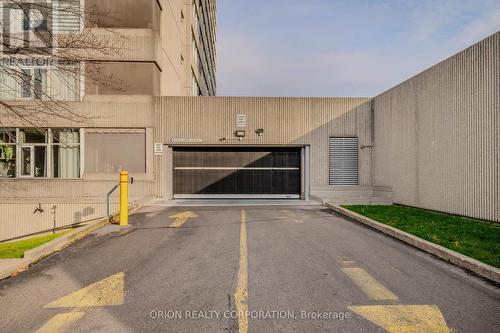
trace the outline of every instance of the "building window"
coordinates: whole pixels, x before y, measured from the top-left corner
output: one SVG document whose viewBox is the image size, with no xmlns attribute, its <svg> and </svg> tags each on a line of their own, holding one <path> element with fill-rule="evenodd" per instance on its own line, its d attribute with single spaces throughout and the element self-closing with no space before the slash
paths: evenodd
<svg viewBox="0 0 500 333">
<path fill-rule="evenodd" d="M 196 7 L 196 3 L 194 1 L 193 3 L 193 21 L 194 31 L 199 31 L 199 19 Z"/>
<path fill-rule="evenodd" d="M 18 144 L 20 151 L 20 177 L 47 177 L 47 170 L 48 136 L 48 130 L 30 129 L 19 129 Z"/>
<path fill-rule="evenodd" d="M 21 77 L 20 84 L 20 90 L 19 88 L 21 98 L 31 98 L 32 94 L 32 88 L 31 90 L 32 82 L 32 77 L 31 70 L 27 69 L 21 69 L 21 74 L 20 79 Z"/>
<path fill-rule="evenodd" d="M 41 68 L 34 68 L 33 73 L 33 80 L 34 88 L 33 90 L 34 94 L 34 98 L 39 99 L 41 99 L 43 95 L 46 90 L 43 85 L 46 85 L 46 70 Z"/>
<path fill-rule="evenodd" d="M 85 12 L 81 9 L 80 0 L 53 0 L 52 2 L 53 4 L 54 32 L 59 33 L 66 33 L 77 32 L 81 30 L 81 20 Z"/>
<path fill-rule="evenodd" d="M 79 178 L 80 174 L 80 134 L 78 130 L 74 129 L 52 129 L 52 136 L 53 140 L 52 147 L 52 178 Z"/>
<path fill-rule="evenodd" d="M 50 77 L 50 97 L 56 100 L 69 101 L 78 101 L 80 97 L 80 90 L 83 83 L 80 76 L 80 68 L 75 65 L 73 66 L 60 66 L 51 70 Z"/>
<path fill-rule="evenodd" d="M 14 178 L 16 175 L 16 129 L 0 129 L 0 178 Z"/>
<path fill-rule="evenodd" d="M 199 96 L 200 94 L 200 90 L 199 85 L 197 81 L 196 77 L 193 71 L 191 72 L 192 82 L 192 93 L 191 91 L 192 96 Z"/>
<path fill-rule="evenodd" d="M 0 99 L 6 100 L 31 99 L 46 99 L 53 98 L 54 100 L 71 101 L 75 101 L 79 99 L 80 93 L 80 73 L 78 65 L 69 66 L 49 67 L 51 66 L 39 67 L 5 67 L 0 70 Z"/>
<path fill-rule="evenodd" d="M 198 67 L 199 61 L 199 54 L 196 42 L 196 39 L 193 33 L 192 38 L 192 51 L 193 63 L 194 63 L 196 67 Z"/>
<path fill-rule="evenodd" d="M 146 137 L 144 129 L 118 130 L 105 130 L 94 129 L 85 131 L 85 173 L 115 173 L 124 170 L 136 173 L 146 173 Z"/>
<path fill-rule="evenodd" d="M 358 185 L 358 138 L 352 137 L 331 137 L 329 140 L 329 185 Z"/>
<path fill-rule="evenodd" d="M 23 10 L 22 19 L 23 32 L 24 31 L 29 31 L 31 28 L 30 19 L 30 15 L 29 10 Z"/>
<path fill-rule="evenodd" d="M 15 100 L 16 98 L 17 91 L 15 78 L 10 74 L 12 72 L 7 67 L 1 66 L 0 67 L 0 100 Z"/>
<path fill-rule="evenodd" d="M 78 129 L 42 129 L 24 128 L 22 129 L 0 129 L 0 178 L 13 178 L 17 177 L 26 178 L 45 178 L 49 177 L 58 178 L 80 178 L 80 135 Z"/>
<path fill-rule="evenodd" d="M 19 81 L 19 98 L 24 99 L 42 99 L 47 90 L 47 70 L 42 68 L 36 67 L 31 68 L 22 68 L 20 71 L 21 73 Z"/>
</svg>

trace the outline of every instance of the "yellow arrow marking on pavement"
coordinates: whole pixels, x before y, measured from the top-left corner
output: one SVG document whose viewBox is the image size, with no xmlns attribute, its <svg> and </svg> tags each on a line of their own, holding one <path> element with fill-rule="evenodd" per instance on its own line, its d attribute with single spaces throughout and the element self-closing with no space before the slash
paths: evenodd
<svg viewBox="0 0 500 333">
<path fill-rule="evenodd" d="M 443 316 L 439 308 L 434 305 L 376 305 L 372 306 L 352 306 L 348 308 L 391 333 L 450 333 L 451 331 L 447 325 Z"/>
<path fill-rule="evenodd" d="M 246 314 L 248 310 L 248 259 L 247 236 L 246 215 L 246 211 L 242 209 L 241 213 L 240 236 L 240 246 L 239 269 L 237 279 L 237 286 L 234 295 L 238 319 L 238 325 L 239 333 L 246 333 L 248 330 L 248 319 Z"/>
<path fill-rule="evenodd" d="M 194 218 L 198 217 L 198 215 L 190 211 L 186 211 L 171 216 L 168 218 L 175 219 L 175 221 L 169 226 L 172 228 L 179 228 L 190 218 Z"/>
<path fill-rule="evenodd" d="M 55 333 L 63 331 L 69 328 L 69 326 L 84 316 L 85 312 L 70 312 L 66 313 L 58 314 L 53 317 L 34 333 Z"/>
<path fill-rule="evenodd" d="M 93 307 L 117 305 L 123 304 L 124 298 L 124 279 L 125 273 L 121 272 L 99 281 L 50 303 L 45 306 L 45 308 L 51 308 L 70 307 L 74 308 L 85 307 Z"/>
<path fill-rule="evenodd" d="M 374 300 L 398 300 L 398 297 L 380 283 L 367 272 L 361 268 L 353 267 L 351 268 L 342 268 L 342 270 L 363 292 L 369 297 Z"/>
</svg>

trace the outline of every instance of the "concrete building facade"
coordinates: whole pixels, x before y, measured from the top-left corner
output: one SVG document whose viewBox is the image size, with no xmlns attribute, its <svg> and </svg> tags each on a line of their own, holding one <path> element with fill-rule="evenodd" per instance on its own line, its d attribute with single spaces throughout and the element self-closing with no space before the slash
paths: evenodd
<svg viewBox="0 0 500 333">
<path fill-rule="evenodd" d="M 41 73 L 40 88 L 58 100 L 79 101 L 90 95 L 212 96 L 216 94 L 216 49 L 216 2 L 212 0 L 74 0 L 26 0 L 26 4 L 39 1 L 51 9 L 46 18 L 47 24 L 51 26 L 52 56 L 55 60 L 72 62 L 66 66 L 43 64 L 26 65 L 22 60 L 44 58 L 35 52 L 31 54 L 7 53 L 7 48 L 2 49 L 2 58 L 10 61 L 13 67 L 21 70 Z M 10 8 L 8 0 L 3 0 L 0 4 L 3 19 L 12 30 L 23 32 L 23 10 Z M 20 84 L 0 72 L 0 96 L 5 99 L 26 99 L 32 97 L 21 94 Z M 57 41 L 67 36 L 74 41 L 78 51 L 68 55 L 68 51 L 57 47 Z M 75 66 L 74 74 L 61 68 Z M 1 34 L 3 38 L 16 34 L 10 32 Z M 75 39 L 75 33 L 83 32 L 83 37 Z"/>
<path fill-rule="evenodd" d="M 498 89 L 499 75 L 499 32 L 376 97 L 344 98 L 203 97 L 169 96 L 169 75 L 178 77 L 174 69 L 151 91 L 134 94 L 108 93 L 85 94 L 81 101 L 70 101 L 66 104 L 77 113 L 86 115 L 86 122 L 67 119 L 37 119 L 35 131 L 33 124 L 3 113 L 0 136 L 0 241 L 26 235 L 84 222 L 105 215 L 105 194 L 117 183 L 119 170 L 127 170 L 134 179 L 130 189 L 131 201 L 163 201 L 179 198 L 211 197 L 328 199 L 338 203 L 389 204 L 393 202 L 475 217 L 499 222 L 499 141 L 500 115 Z M 215 62 L 207 58 L 201 62 L 201 72 L 215 73 Z M 174 80 L 172 91 L 190 92 L 193 86 Z M 215 80 L 199 87 L 203 95 L 215 94 Z M 177 12 L 187 20 L 187 2 L 180 2 Z M 118 209 L 116 192 L 111 199 L 111 211 Z M 215 42 L 214 31 L 205 29 L 206 36 L 213 34 L 211 42 Z M 215 11 L 214 3 L 201 1 Z M 152 1 L 152 8 L 164 2 Z"/>
<path fill-rule="evenodd" d="M 176 150 L 189 149 L 199 155 L 200 151 L 227 151 L 226 156 L 235 156 L 239 153 L 246 154 L 241 164 L 235 164 L 231 161 L 210 158 L 194 162 L 201 163 L 190 169 L 200 169 L 204 178 L 216 170 L 222 171 L 211 178 L 210 183 L 225 182 L 231 187 L 231 176 L 243 172 L 242 178 L 249 184 L 266 184 L 262 187 L 245 192 L 224 188 L 208 193 L 199 188 L 187 194 L 194 196 L 260 198 L 295 198 L 308 199 L 332 197 L 343 202 L 376 203 L 389 204 L 391 200 L 390 188 L 374 186 L 372 179 L 372 143 L 370 98 L 289 98 L 207 97 L 93 96 L 85 101 L 70 103 L 72 108 L 91 116 L 86 124 L 61 119 L 51 122 L 52 127 L 45 130 L 48 137 L 55 135 L 59 129 L 73 129 L 79 133 L 79 156 L 78 161 L 79 175 L 69 178 L 29 177 L 1 178 L 2 195 L 0 233 L 5 238 L 51 229 L 55 218 L 57 226 L 82 222 L 105 214 L 105 194 L 116 184 L 119 169 L 127 169 L 135 181 L 130 187 L 131 202 L 152 199 L 161 201 L 186 196 L 175 189 L 177 163 Z M 331 138 L 355 138 L 356 166 L 350 172 L 357 178 L 354 185 L 335 185 L 332 176 Z M 18 138 L 30 136 L 26 124 L 12 119 L 3 130 L 15 131 Z M 18 139 L 14 146 L 19 155 L 24 147 L 38 146 L 53 149 L 50 143 L 28 143 Z M 117 192 L 112 196 L 111 211 L 117 210 Z M 283 189 L 278 185 L 286 182 L 295 184 L 291 190 Z M 43 212 L 33 213 L 36 207 L 42 207 Z M 237 131 L 245 131 L 244 137 L 238 136 Z M 271 155 L 272 162 L 262 162 Z M 243 125 L 239 119 L 242 115 L 245 119 Z M 297 164 L 287 166 L 287 160 Z M 16 164 L 19 174 L 22 165 Z"/>
<path fill-rule="evenodd" d="M 500 32 L 491 36 L 383 93 L 373 98 L 374 122 L 374 150 L 373 171 L 375 184 L 391 187 L 394 192 L 394 202 L 402 204 L 500 222 L 500 42 Z"/>
<path fill-rule="evenodd" d="M 97 27 L 88 27 L 94 29 L 97 36 L 110 39 L 116 46 L 117 52 L 101 59 L 96 59 L 91 65 L 99 67 L 99 73 L 112 74 L 122 83 L 111 87 L 103 86 L 99 79 L 87 83 L 86 94 L 125 95 L 202 96 L 211 96 L 216 94 L 216 48 L 216 2 L 212 0 L 132 0 L 126 1 L 104 0 L 86 0 L 84 4 L 98 15 L 104 14 L 97 21 Z"/>
</svg>

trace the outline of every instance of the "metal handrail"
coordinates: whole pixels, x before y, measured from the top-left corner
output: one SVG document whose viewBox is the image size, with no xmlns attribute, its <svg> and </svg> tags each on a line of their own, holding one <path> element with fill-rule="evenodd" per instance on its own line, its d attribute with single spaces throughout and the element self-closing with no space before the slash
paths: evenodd
<svg viewBox="0 0 500 333">
<path fill-rule="evenodd" d="M 109 200 L 110 196 L 119 186 L 119 184 L 115 184 L 113 188 L 106 194 L 106 217 L 110 218 L 110 204 Z"/>
</svg>

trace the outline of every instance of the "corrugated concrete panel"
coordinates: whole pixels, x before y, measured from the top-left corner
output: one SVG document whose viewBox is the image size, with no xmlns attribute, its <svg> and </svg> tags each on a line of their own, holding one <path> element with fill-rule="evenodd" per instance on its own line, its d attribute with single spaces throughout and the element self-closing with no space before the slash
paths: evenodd
<svg viewBox="0 0 500 333">
<path fill-rule="evenodd" d="M 26 102 L 22 104 L 35 109 L 34 114 L 28 117 L 29 122 L 24 121 L 11 112 L 7 113 L 0 112 L 0 117 L 2 120 L 2 127 L 33 127 L 34 124 L 42 128 L 49 127 L 76 127 L 80 128 L 91 127 L 122 127 L 145 128 L 154 126 L 153 105 L 153 97 L 149 96 L 88 96 L 81 102 L 71 102 L 61 103 L 60 106 L 53 106 L 49 103 L 42 105 Z M 44 115 L 49 108 L 61 115 L 56 117 L 51 113 L 45 116 Z"/>
<path fill-rule="evenodd" d="M 309 143 L 314 131 L 321 129 L 326 133 L 342 136 L 350 135 L 354 136 L 357 132 L 357 122 L 356 113 L 359 106 L 368 102 L 368 98 L 297 98 L 245 97 L 205 97 L 201 98 L 185 97 L 157 97 L 156 102 L 158 133 L 156 139 L 166 144 L 177 143 L 172 142 L 172 138 L 200 138 L 203 144 L 219 145 L 236 144 L 292 144 Z M 236 129 L 240 129 L 236 124 L 236 116 L 241 114 L 246 115 L 246 126 L 241 128 L 247 130 L 247 135 L 243 141 L 237 141 L 233 134 Z M 263 128 L 265 132 L 262 137 L 257 136 L 253 131 L 258 128 Z"/>
<path fill-rule="evenodd" d="M 57 227 L 67 226 L 76 223 L 105 216 L 105 195 L 119 180 L 112 181 L 52 179 L 24 180 L 2 179 L 0 183 L 1 192 L 0 203 L 0 241 L 29 234 L 36 233 L 52 228 L 54 216 L 50 209 L 56 205 L 56 221 Z M 132 202 L 146 198 L 156 196 L 156 184 L 154 180 L 134 181 L 129 187 L 129 201 Z M 110 208 L 112 213 L 118 209 L 119 191 L 118 188 L 111 196 L 112 204 Z M 43 213 L 34 213 L 34 209 L 38 206 L 38 202 L 42 205 Z M 111 178 L 107 174 L 105 178 Z"/>
<path fill-rule="evenodd" d="M 359 171 L 359 185 L 372 185 L 372 164 L 373 142 L 373 114 L 371 106 L 371 103 L 365 103 L 358 107 L 357 114 L 357 132 L 359 147 L 358 155 L 359 153 L 358 165 Z"/>
<path fill-rule="evenodd" d="M 364 124 L 365 120 L 371 122 L 371 112 L 368 98 L 283 98 L 261 97 L 205 97 L 201 98 L 183 97 L 156 97 L 156 117 L 155 142 L 161 142 L 168 145 L 281 145 L 311 145 L 311 187 L 313 191 L 315 186 L 328 186 L 328 137 L 333 136 L 360 136 L 360 142 L 366 145 L 371 145 L 371 124 Z M 371 147 L 362 150 L 360 157 L 360 185 L 371 185 Z M 156 170 L 160 173 L 161 179 L 169 176 L 169 166 L 164 166 L 161 158 L 157 158 Z M 240 127 L 236 125 L 236 115 L 246 115 L 246 127 Z M 239 129 L 246 129 L 246 136 L 241 142 L 234 136 L 234 132 Z M 263 136 L 258 136 L 254 131 L 259 128 L 265 129 Z M 163 180 L 157 186 L 162 187 Z"/>
<path fill-rule="evenodd" d="M 2 240 L 42 231 L 52 227 L 53 221 L 53 214 L 49 214 L 49 208 L 54 205 L 58 206 L 56 213 L 58 226 L 69 225 L 78 222 L 103 216 L 105 211 L 104 204 L 106 194 L 118 181 L 118 174 L 84 174 L 83 179 L 0 179 L 0 240 Z M 153 98 L 146 96 L 95 96 L 86 99 L 83 103 L 68 103 L 72 111 L 85 116 L 88 120 L 81 120 L 75 117 L 43 119 L 41 116 L 38 121 L 41 127 L 71 127 L 88 129 L 93 128 L 146 128 L 146 174 L 131 174 L 135 179 L 134 184 L 129 186 L 130 200 L 134 201 L 146 197 L 153 197 L 157 195 L 157 188 L 152 161 L 153 133 L 154 120 L 153 113 Z M 32 124 L 26 124 L 17 119 L 2 117 L 3 126 L 20 127 L 32 127 Z M 34 207 L 41 201 L 45 213 L 33 214 Z M 112 196 L 113 200 L 119 195 L 117 190 Z M 85 150 L 85 139 L 81 147 Z"/>
<path fill-rule="evenodd" d="M 85 199 L 104 198 L 106 194 L 114 185 L 118 183 L 118 175 L 111 175 L 107 174 L 103 176 L 108 180 L 70 179 L 72 180 L 62 179 L 0 179 L 0 187 L 2 191 L 0 199 L 4 202 L 11 199 L 54 198 L 71 200 L 78 199 Z M 154 195 L 154 180 L 139 180 L 134 182 L 129 188 L 129 196 L 133 198 L 151 195 Z M 118 191 L 114 193 L 117 195 Z"/>
<path fill-rule="evenodd" d="M 55 201 L 53 200 L 49 201 L 41 199 L 40 206 L 43 211 L 34 213 L 35 209 L 39 207 L 39 203 L 34 201 L 30 202 L 12 202 L 0 204 L 0 241 L 36 233 L 47 231 L 54 227 L 54 219 L 56 228 L 64 227 L 105 216 L 105 207 L 104 202 L 89 202 L 83 203 L 79 202 Z M 110 210 L 112 214 L 119 210 L 119 203 L 115 201 L 110 204 Z"/>
<path fill-rule="evenodd" d="M 374 98 L 374 183 L 378 185 L 391 186 L 394 192 L 394 201 L 403 204 L 495 221 L 500 221 L 500 85 L 500 31 L 493 35 Z"/>
</svg>

